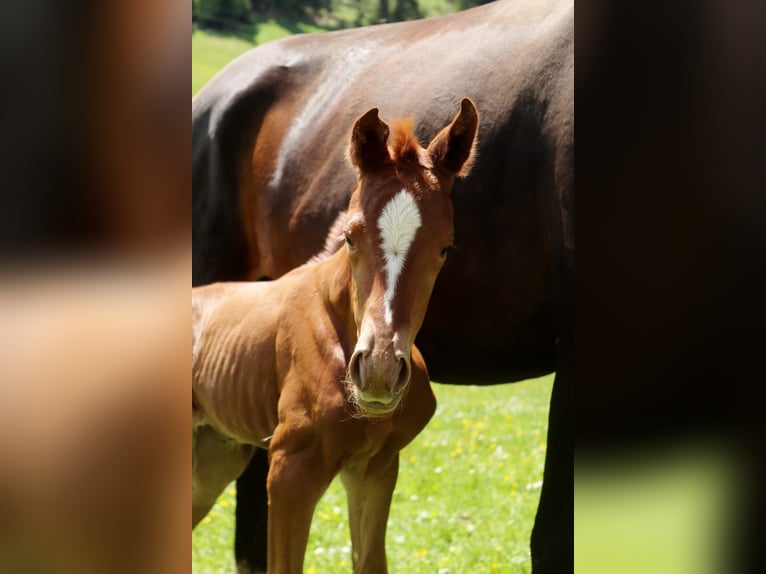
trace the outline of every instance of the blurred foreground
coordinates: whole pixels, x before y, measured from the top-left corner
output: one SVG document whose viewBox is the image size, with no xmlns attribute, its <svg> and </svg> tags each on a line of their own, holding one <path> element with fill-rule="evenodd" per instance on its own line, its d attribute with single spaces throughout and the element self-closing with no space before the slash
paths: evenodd
<svg viewBox="0 0 766 574">
<path fill-rule="evenodd" d="M 591 574 L 721 574 L 750 571 L 744 558 L 741 530 L 747 491 L 739 454 L 726 449 L 723 444 L 695 441 L 638 452 L 615 454 L 608 460 L 579 457 L 575 477 L 575 572 Z"/>
<path fill-rule="evenodd" d="M 188 552 L 188 532 L 179 528 L 189 522 L 188 351 L 188 302 L 177 295 L 188 284 L 189 266 L 182 259 L 159 268 L 130 266 L 113 270 L 102 267 L 50 270 L 0 280 L 0 475 L 0 573 L 34 573 L 173 572 L 182 565 L 177 560 Z"/>
<path fill-rule="evenodd" d="M 3 55 L 2 137 L 0 141 L 0 285 L 0 572 L 12 574 L 172 573 L 189 571 L 188 290 L 190 283 L 190 178 L 188 106 L 190 6 L 186 3 L 139 0 L 111 2 L 9 1 L 0 5 L 0 51 Z"/>
</svg>

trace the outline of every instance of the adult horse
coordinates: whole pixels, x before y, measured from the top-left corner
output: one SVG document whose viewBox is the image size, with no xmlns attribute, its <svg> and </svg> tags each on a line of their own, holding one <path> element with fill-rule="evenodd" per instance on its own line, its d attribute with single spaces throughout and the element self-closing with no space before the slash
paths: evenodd
<svg viewBox="0 0 766 574">
<path fill-rule="evenodd" d="M 316 255 L 319 246 L 335 249 L 333 225 L 354 187 L 354 174 L 344 158 L 344 135 L 358 116 L 375 103 L 392 116 L 411 114 L 418 118 L 416 137 L 428 142 L 451 117 L 455 101 L 466 94 L 482 112 L 478 154 L 470 175 L 453 188 L 456 246 L 442 272 L 418 339 L 433 379 L 449 384 L 491 384 L 515 381 L 556 371 L 551 401 L 543 488 L 531 540 L 534 573 L 572 571 L 572 382 L 573 312 L 572 306 L 574 145 L 573 104 L 573 6 L 571 0 L 503 0 L 441 18 L 315 35 L 296 36 L 256 48 L 231 63 L 199 93 L 192 103 L 193 219 L 193 280 L 196 285 L 222 280 L 276 278 Z M 266 569 L 266 457 L 257 454 L 238 482 L 236 553 L 241 573 Z"/>
</svg>

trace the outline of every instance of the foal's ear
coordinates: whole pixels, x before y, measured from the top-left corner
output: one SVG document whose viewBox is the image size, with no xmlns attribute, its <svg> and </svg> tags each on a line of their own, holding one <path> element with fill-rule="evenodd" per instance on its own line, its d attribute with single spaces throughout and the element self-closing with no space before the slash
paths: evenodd
<svg viewBox="0 0 766 574">
<path fill-rule="evenodd" d="M 469 98 L 462 98 L 460 110 L 452 122 L 437 135 L 428 146 L 428 151 L 435 165 L 450 174 L 460 176 L 465 175 L 469 170 L 473 154 L 479 118 L 477 108 Z"/>
<path fill-rule="evenodd" d="M 379 118 L 378 108 L 372 108 L 356 121 L 352 131 L 349 155 L 351 162 L 357 167 L 363 170 L 374 170 L 390 160 L 387 145 L 389 126 Z"/>
</svg>

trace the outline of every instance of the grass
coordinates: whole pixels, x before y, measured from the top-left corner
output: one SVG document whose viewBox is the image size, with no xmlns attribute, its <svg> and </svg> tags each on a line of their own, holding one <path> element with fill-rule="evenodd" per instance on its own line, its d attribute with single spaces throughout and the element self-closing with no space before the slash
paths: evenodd
<svg viewBox="0 0 766 574">
<path fill-rule="evenodd" d="M 328 29 L 313 24 L 302 22 L 290 22 L 270 18 L 256 21 L 250 29 L 237 35 L 224 35 L 197 29 L 192 31 L 192 95 L 196 94 L 222 67 L 241 54 L 257 45 L 263 44 L 296 33 L 310 33 L 326 31 Z"/>
<path fill-rule="evenodd" d="M 548 404 L 553 376 L 515 384 L 486 387 L 459 387 L 433 384 L 439 405 L 431 424 L 401 453 L 401 464 L 388 527 L 387 548 L 391 573 L 438 574 L 477 572 L 530 573 L 529 538 L 539 498 L 546 442 Z M 345 494 L 337 478 L 317 506 L 311 532 L 304 570 L 308 574 L 351 571 L 350 547 Z M 233 519 L 235 492 L 233 483 L 193 534 L 193 574 L 231 573 L 233 566 Z"/>
<path fill-rule="evenodd" d="M 236 57 L 254 46 L 251 42 L 233 36 L 219 36 L 202 31 L 196 30 L 192 32 L 192 95 L 196 94 L 220 69 Z"/>
</svg>

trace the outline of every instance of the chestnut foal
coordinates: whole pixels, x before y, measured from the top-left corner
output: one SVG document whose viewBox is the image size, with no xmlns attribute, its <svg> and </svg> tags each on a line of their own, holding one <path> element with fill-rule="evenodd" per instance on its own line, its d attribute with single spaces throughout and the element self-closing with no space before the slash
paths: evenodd
<svg viewBox="0 0 766 574">
<path fill-rule="evenodd" d="M 453 238 L 453 204 L 450 196 L 453 180 L 468 169 L 479 118 L 474 104 L 465 97 L 454 120 L 424 150 L 413 137 L 411 121 L 395 122 L 391 136 L 376 107 L 359 118 L 353 126 L 349 155 L 359 182 L 351 197 L 343 231 L 347 246 L 323 261 L 305 265 L 272 282 L 214 284 L 192 290 L 193 376 L 193 529 L 208 512 L 224 488 L 244 470 L 255 448 L 269 449 L 268 573 L 301 573 L 314 506 L 338 472 L 348 495 L 354 573 L 386 573 L 385 531 L 398 469 L 398 454 L 425 426 L 436 408 L 424 360 L 413 343 L 424 317 L 430 295 Z"/>
</svg>

